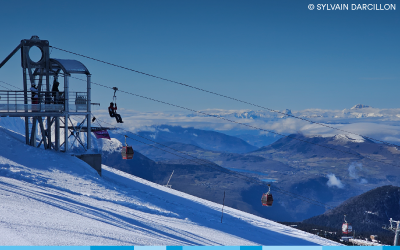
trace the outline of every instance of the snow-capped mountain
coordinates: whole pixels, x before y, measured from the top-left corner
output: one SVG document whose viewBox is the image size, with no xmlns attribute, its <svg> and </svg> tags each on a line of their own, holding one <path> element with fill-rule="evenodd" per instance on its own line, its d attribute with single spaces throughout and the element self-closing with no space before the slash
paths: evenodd
<svg viewBox="0 0 400 250">
<path fill-rule="evenodd" d="M 294 111 L 289 109 L 281 110 L 276 110 L 276 112 L 272 112 L 267 110 L 260 110 L 256 111 L 248 110 L 228 110 L 212 109 L 206 110 L 203 112 L 210 114 L 218 116 L 225 117 L 248 119 L 257 119 L 266 120 L 275 119 L 290 118 L 291 115 L 304 118 L 325 118 L 346 119 L 374 117 L 377 118 L 388 118 L 395 121 L 399 120 L 400 109 L 380 109 L 371 107 L 367 105 L 358 104 L 349 109 L 337 110 L 308 109 L 304 110 Z"/>
<path fill-rule="evenodd" d="M 26 146 L 22 135 L 4 128 L 0 128 L 0 221 L 0 245 L 336 245 L 336 243 L 256 216 L 227 207 L 224 208 L 223 222 L 221 223 L 221 204 L 211 202 L 138 178 L 103 165 L 102 177 L 98 176 L 97 172 L 88 165 L 72 155 Z"/>
<path fill-rule="evenodd" d="M 361 104 L 358 104 L 354 106 L 350 109 L 359 109 L 366 108 L 370 108 L 370 106 Z"/>
</svg>

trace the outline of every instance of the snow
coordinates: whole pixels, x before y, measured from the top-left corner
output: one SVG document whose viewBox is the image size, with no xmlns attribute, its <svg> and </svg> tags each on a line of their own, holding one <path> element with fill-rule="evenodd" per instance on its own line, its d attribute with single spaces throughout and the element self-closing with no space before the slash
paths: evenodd
<svg viewBox="0 0 400 250">
<path fill-rule="evenodd" d="M 96 141 L 95 139 L 91 141 L 95 141 L 99 143 L 98 144 L 101 144 L 101 147 L 98 148 L 100 148 L 104 151 L 110 153 L 114 152 L 117 149 L 122 147 L 122 143 L 118 140 L 114 138 L 111 138 L 111 140 L 106 139 L 102 140 L 98 140 Z M 97 143 L 95 144 L 97 145 Z"/>
<path fill-rule="evenodd" d="M 338 243 L 228 207 L 224 208 L 223 224 L 221 221 L 221 204 L 210 202 L 142 179 L 103 165 L 102 178 L 87 164 L 71 155 L 24 145 L 24 136 L 0 127 L 0 202 L 0 245 L 338 245 Z M 111 149 L 119 142 L 104 140 Z"/>
<path fill-rule="evenodd" d="M 0 118 L 0 127 L 3 127 L 20 134 L 24 134 L 25 129 L 24 118 L 18 117 L 3 117 L 5 118 Z"/>
<path fill-rule="evenodd" d="M 386 246 L 375 242 L 373 242 L 364 240 L 356 239 L 349 239 L 349 241 L 357 245 L 362 246 Z"/>
<path fill-rule="evenodd" d="M 335 136 L 334 139 L 339 141 L 346 142 L 362 143 L 366 141 L 365 140 L 363 137 L 357 135 L 349 134 L 345 135 L 343 134 L 339 134 Z"/>
</svg>

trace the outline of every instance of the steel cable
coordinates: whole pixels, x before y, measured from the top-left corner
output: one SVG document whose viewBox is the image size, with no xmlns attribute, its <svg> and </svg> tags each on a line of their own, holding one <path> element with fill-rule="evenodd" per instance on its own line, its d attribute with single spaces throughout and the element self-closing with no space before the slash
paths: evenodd
<svg viewBox="0 0 400 250">
<path fill-rule="evenodd" d="M 323 123 L 317 122 L 300 117 L 296 116 L 292 114 L 288 114 L 280 111 L 269 108 L 256 104 L 245 101 L 232 97 L 204 89 L 187 84 L 165 78 L 157 76 L 136 70 L 126 67 L 104 61 L 80 54 L 59 48 L 53 46 L 49 46 L 55 49 L 69 53 L 86 58 L 106 64 L 123 69 L 151 77 L 169 82 L 177 84 L 197 90 L 218 96 L 222 97 L 249 105 L 280 114 L 297 119 L 298 119 L 314 124 L 322 126 L 342 132 L 355 135 L 360 136 L 364 138 L 382 143 L 386 145 L 398 147 L 400 146 L 398 145 L 377 139 L 352 132 L 348 131 L 328 125 Z"/>
</svg>

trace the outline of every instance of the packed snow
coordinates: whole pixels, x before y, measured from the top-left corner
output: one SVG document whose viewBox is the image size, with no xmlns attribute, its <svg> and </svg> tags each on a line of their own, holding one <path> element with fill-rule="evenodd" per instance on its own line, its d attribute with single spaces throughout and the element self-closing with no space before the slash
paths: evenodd
<svg viewBox="0 0 400 250">
<path fill-rule="evenodd" d="M 104 165 L 101 177 L 88 165 L 72 155 L 28 146 L 24 144 L 25 139 L 22 135 L 4 128 L 0 128 L 0 222 L 0 245 L 337 245 L 338 243 L 237 210 L 228 207 L 224 208 L 223 220 L 221 224 L 221 213 L 222 205 L 201 199 L 142 179 L 119 171 Z M 7 121 L 0 121 L 3 126 Z"/>
</svg>

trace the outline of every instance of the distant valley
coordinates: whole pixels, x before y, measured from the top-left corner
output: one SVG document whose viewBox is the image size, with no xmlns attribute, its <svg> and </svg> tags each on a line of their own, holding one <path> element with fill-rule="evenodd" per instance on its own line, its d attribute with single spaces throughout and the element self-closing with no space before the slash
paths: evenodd
<svg viewBox="0 0 400 250">
<path fill-rule="evenodd" d="M 156 127 L 153 132 L 138 132 L 143 138 L 150 138 L 153 142 L 147 141 L 140 137 L 136 138 L 145 141 L 148 145 L 136 142 L 132 143 L 134 150 L 144 155 L 153 162 L 157 169 L 162 168 L 171 172 L 175 169 L 191 169 L 193 174 L 189 176 L 185 174 L 186 185 L 180 185 L 185 181 L 179 180 L 178 185 L 173 182 L 182 177 L 174 176 L 171 181 L 174 187 L 182 191 L 198 195 L 204 198 L 211 195 L 206 186 L 214 186 L 215 190 L 215 198 L 208 198 L 212 200 L 217 198 L 218 188 L 225 185 L 225 189 L 235 193 L 234 207 L 241 207 L 246 211 L 254 213 L 268 214 L 268 218 L 285 221 L 298 221 L 306 219 L 324 212 L 325 208 L 310 204 L 301 199 L 297 199 L 293 196 L 299 195 L 332 206 L 337 206 L 347 199 L 383 185 L 398 185 L 400 181 L 400 169 L 393 166 L 370 160 L 368 157 L 395 165 L 399 158 L 400 152 L 396 148 L 373 142 L 363 138 L 355 138 L 340 134 L 332 137 L 310 136 L 299 134 L 292 134 L 293 139 L 284 137 L 264 147 L 257 148 L 242 140 L 233 136 L 229 136 L 218 132 L 164 125 Z M 248 183 L 229 174 L 224 177 L 216 178 L 216 174 L 221 176 L 220 170 L 216 170 L 210 167 L 205 167 L 206 163 L 197 161 L 189 161 L 189 155 L 201 159 L 208 161 L 226 169 L 234 171 L 243 175 L 269 183 L 274 187 L 287 191 L 288 194 L 275 192 L 275 205 L 280 207 L 280 214 L 273 215 L 270 208 L 261 207 L 260 200 L 262 193 L 266 191 L 266 187 Z M 164 171 L 162 175 L 156 182 L 166 182 L 169 176 L 168 171 Z M 193 187 L 195 180 L 204 183 L 198 186 L 199 190 Z M 115 165 L 121 163 L 116 156 Z M 131 168 L 135 168 L 135 164 L 131 164 Z"/>
</svg>

